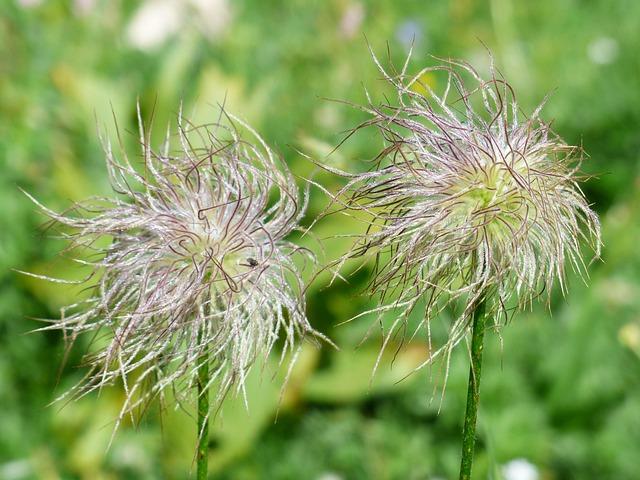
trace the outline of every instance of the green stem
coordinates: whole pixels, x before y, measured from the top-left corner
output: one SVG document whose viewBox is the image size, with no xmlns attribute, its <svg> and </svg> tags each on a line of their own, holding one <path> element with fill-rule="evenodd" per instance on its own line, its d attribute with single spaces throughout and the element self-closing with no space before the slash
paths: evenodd
<svg viewBox="0 0 640 480">
<path fill-rule="evenodd" d="M 197 480 L 206 480 L 208 477 L 208 452 L 209 430 L 209 393 L 208 389 L 209 375 L 209 359 L 208 352 L 205 351 L 199 358 L 197 389 L 198 400 L 197 405 L 197 425 L 198 431 L 197 460 Z M 198 342 L 202 341 L 200 337 Z"/>
<path fill-rule="evenodd" d="M 472 328 L 471 361 L 468 386 L 466 410 L 464 422 L 463 433 L 462 455 L 459 480 L 470 480 L 476 433 L 476 425 L 480 394 L 480 385 L 482 361 L 483 346 L 486 317 L 486 306 L 485 299 L 481 299 L 473 311 Z"/>
</svg>

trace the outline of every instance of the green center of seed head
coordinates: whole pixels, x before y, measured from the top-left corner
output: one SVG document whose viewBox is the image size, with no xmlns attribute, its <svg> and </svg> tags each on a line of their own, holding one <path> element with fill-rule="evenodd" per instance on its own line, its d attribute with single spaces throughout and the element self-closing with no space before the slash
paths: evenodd
<svg viewBox="0 0 640 480">
<path fill-rule="evenodd" d="M 251 262 L 255 261 L 247 249 L 229 252 L 220 231 L 216 226 L 208 224 L 204 221 L 194 221 L 191 226 L 191 235 L 188 242 L 181 242 L 188 253 L 183 259 L 185 263 L 193 265 L 194 263 L 202 265 L 206 264 L 207 271 L 206 276 L 207 281 L 213 281 L 212 285 L 215 286 L 223 277 L 232 278 L 247 272 L 252 267 Z"/>
<path fill-rule="evenodd" d="M 524 176 L 526 169 L 526 163 L 513 154 L 507 154 L 503 160 L 485 159 L 481 166 L 468 171 L 461 175 L 461 181 L 456 187 L 451 189 L 452 198 L 455 198 L 454 208 L 460 221 L 465 223 L 470 222 L 476 225 L 484 225 L 490 235 L 501 235 L 508 226 L 514 226 L 522 219 L 521 211 L 526 201 L 526 194 L 515 179 L 514 175 Z"/>
</svg>

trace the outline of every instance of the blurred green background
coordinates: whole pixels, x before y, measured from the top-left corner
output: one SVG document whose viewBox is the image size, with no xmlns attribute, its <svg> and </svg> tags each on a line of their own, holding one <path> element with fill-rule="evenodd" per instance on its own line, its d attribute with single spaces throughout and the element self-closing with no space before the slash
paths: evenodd
<svg viewBox="0 0 640 480">
<path fill-rule="evenodd" d="M 550 310 L 541 305 L 519 316 L 498 335 L 490 335 L 486 349 L 475 478 L 515 480 L 590 479 L 640 480 L 640 85 L 640 3 L 636 0 L 460 0 L 456 1 L 150 0 L 143 3 L 99 0 L 2 0 L 0 8 L 0 465 L 0 479 L 175 479 L 192 475 L 195 430 L 189 412 L 152 409 L 140 425 L 123 425 L 108 453 L 106 448 L 123 395 L 116 387 L 66 406 L 47 404 L 81 377 L 80 344 L 59 376 L 64 343 L 59 333 L 26 333 L 40 325 L 28 317 L 52 317 L 77 292 L 17 275 L 12 267 L 72 278 L 71 263 L 55 255 L 62 245 L 41 232 L 43 218 L 17 188 L 21 186 L 49 205 L 60 209 L 91 194 L 109 192 L 97 130 L 114 131 L 112 110 L 123 132 L 135 132 L 135 106 L 138 96 L 147 119 L 155 103 L 155 126 L 163 126 L 174 117 L 181 100 L 196 122 L 211 119 L 218 101 L 253 125 L 299 174 L 308 174 L 312 168 L 297 150 L 341 168 L 358 170 L 382 146 L 371 131 L 356 136 L 330 157 L 325 156 L 362 117 L 356 110 L 326 98 L 365 103 L 364 86 L 379 100 L 387 90 L 369 55 L 365 38 L 382 57 L 388 42 L 393 62 L 401 63 L 413 38 L 415 46 L 410 72 L 431 63 L 428 54 L 465 58 L 482 69 L 487 67 L 486 43 L 528 112 L 549 92 L 554 92 L 544 112 L 560 135 L 590 153 L 583 170 L 598 176 L 583 187 L 602 218 L 605 247 L 602 262 L 593 263 L 588 287 L 573 277 L 567 299 L 554 292 Z M 447 389 L 441 404 L 442 371 L 425 369 L 396 385 L 396 381 L 427 355 L 423 338 L 408 344 L 393 364 L 388 354 L 370 385 L 370 376 L 381 339 L 375 336 L 356 349 L 371 320 L 366 318 L 341 327 L 336 324 L 370 305 L 369 298 L 356 295 L 365 285 L 366 271 L 351 278 L 351 284 L 309 291 L 309 314 L 313 323 L 343 346 L 340 352 L 305 348 L 279 409 L 280 379 L 250 378 L 248 414 L 238 400 L 228 401 L 211 435 L 211 477 L 225 479 L 456 479 L 468 366 L 464 347 L 454 355 Z M 362 227 L 335 216 L 318 226 L 319 236 Z M 317 214 L 326 200 L 315 190 L 308 218 Z M 328 242 L 327 257 L 333 258 L 347 247 L 343 241 Z M 341 185 L 335 178 L 322 174 L 315 178 L 333 190 Z M 125 142 L 133 146 L 136 136 L 124 133 Z"/>
</svg>

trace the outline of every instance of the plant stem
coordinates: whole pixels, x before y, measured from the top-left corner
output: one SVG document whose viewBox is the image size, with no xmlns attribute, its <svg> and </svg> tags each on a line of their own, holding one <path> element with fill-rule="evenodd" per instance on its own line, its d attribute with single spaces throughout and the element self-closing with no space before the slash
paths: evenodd
<svg viewBox="0 0 640 480">
<path fill-rule="evenodd" d="M 198 430 L 197 461 L 197 480 L 206 480 L 208 477 L 208 452 L 209 430 L 209 393 L 208 389 L 209 377 L 209 353 L 205 351 L 199 358 L 197 386 L 197 393 L 198 397 L 197 406 L 197 426 Z M 202 333 L 198 336 L 202 338 Z M 199 338 L 199 342 L 203 340 Z"/>
<path fill-rule="evenodd" d="M 471 361 L 468 386 L 466 410 L 464 422 L 463 433 L 462 455 L 459 480 L 470 480 L 475 440 L 477 416 L 480 394 L 480 385 L 484 335 L 486 320 L 486 305 L 484 297 L 476 304 L 473 314 L 471 353 Z"/>
</svg>

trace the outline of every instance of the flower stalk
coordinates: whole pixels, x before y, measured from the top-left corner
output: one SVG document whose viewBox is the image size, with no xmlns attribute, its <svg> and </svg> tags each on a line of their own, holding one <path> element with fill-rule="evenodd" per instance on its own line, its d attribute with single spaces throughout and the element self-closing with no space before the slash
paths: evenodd
<svg viewBox="0 0 640 480">
<path fill-rule="evenodd" d="M 208 453 L 209 431 L 209 383 L 210 379 L 209 368 L 209 355 L 207 350 L 203 350 L 198 361 L 197 386 L 197 432 L 198 436 L 197 449 L 197 480 L 206 480 L 208 477 Z M 203 340 L 204 334 L 201 332 L 199 336 L 199 342 Z"/>
<path fill-rule="evenodd" d="M 471 361 L 469 375 L 466 410 L 464 420 L 463 433 L 462 454 L 459 480 L 470 480 L 475 442 L 476 434 L 477 414 L 479 406 L 480 394 L 480 385 L 484 344 L 484 337 L 486 322 L 486 305 L 484 297 L 477 304 L 473 312 L 472 327 L 471 354 Z"/>
<path fill-rule="evenodd" d="M 374 315 L 384 340 L 374 371 L 390 341 L 401 335 L 414 339 L 423 330 L 430 355 L 415 371 L 441 357 L 446 363 L 444 382 L 447 378 L 452 349 L 471 336 L 471 361 L 464 429 L 460 479 L 470 479 L 479 399 L 484 332 L 488 328 L 500 330 L 514 313 L 529 307 L 541 296 L 549 303 L 554 283 L 566 294 L 567 268 L 586 280 L 588 264 L 583 260 L 581 243 L 588 243 L 597 259 L 601 248 L 600 222 L 580 187 L 580 165 L 584 156 L 581 148 L 565 143 L 541 117 L 544 101 L 529 116 L 520 108 L 513 88 L 490 61 L 488 77 L 480 74 L 472 65 L 462 60 L 445 59 L 412 75 L 408 74 L 409 57 L 400 71 L 384 68 L 373 54 L 374 63 L 397 94 L 397 101 L 374 102 L 367 93 L 368 105 L 357 107 L 370 116 L 352 130 L 376 127 L 383 144 L 366 171 L 352 173 L 329 167 L 324 168 L 347 179 L 346 185 L 334 195 L 325 214 L 342 213 L 363 222 L 364 232 L 354 236 L 353 247 L 336 261 L 339 268 L 355 258 L 375 262 L 367 293 L 377 299 L 377 305 L 351 319 Z M 449 324 L 446 339 L 434 345 L 432 322 L 451 306 L 456 313 Z M 414 323 L 409 318 L 423 302 L 426 306 L 423 318 Z"/>
</svg>

